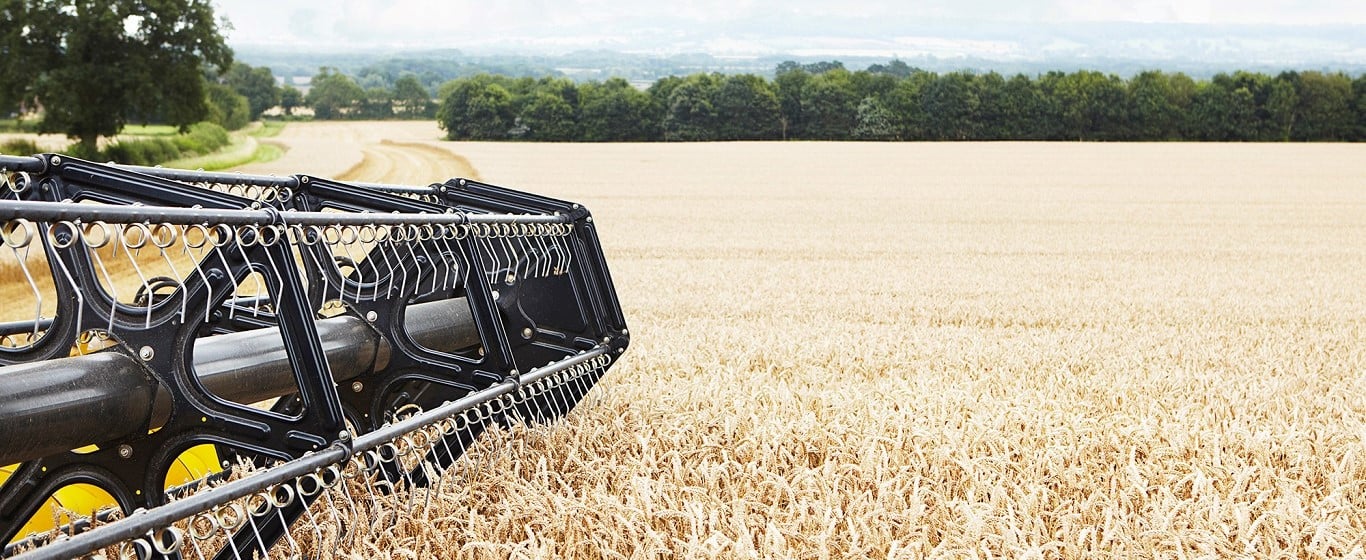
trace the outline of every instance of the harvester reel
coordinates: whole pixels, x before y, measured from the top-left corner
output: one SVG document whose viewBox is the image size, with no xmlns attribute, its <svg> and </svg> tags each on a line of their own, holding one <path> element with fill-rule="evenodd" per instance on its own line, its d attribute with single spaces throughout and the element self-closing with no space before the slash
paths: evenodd
<svg viewBox="0 0 1366 560">
<path fill-rule="evenodd" d="M 330 557 L 359 549 L 391 520 L 431 506 L 433 495 L 478 473 L 462 456 L 491 427 L 556 421 L 575 407 L 626 349 L 628 334 L 588 211 L 579 205 L 461 179 L 430 186 L 351 184 L 310 176 L 274 177 L 103 165 L 48 154 L 0 160 L 0 367 L 0 557 L 61 558 L 84 556 L 164 558 Z"/>
</svg>

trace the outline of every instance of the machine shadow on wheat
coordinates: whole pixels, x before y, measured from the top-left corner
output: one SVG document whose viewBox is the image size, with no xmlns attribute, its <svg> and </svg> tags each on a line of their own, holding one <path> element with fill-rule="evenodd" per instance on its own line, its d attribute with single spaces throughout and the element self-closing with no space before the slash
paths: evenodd
<svg viewBox="0 0 1366 560">
<path fill-rule="evenodd" d="M 552 422 L 573 410 L 623 352 L 630 340 L 588 211 L 583 206 L 462 179 L 422 187 L 345 183 L 310 176 L 274 177 L 104 165 L 47 154 L 30 157 L 0 157 L 0 437 L 0 556 L 30 558 L 108 557 L 171 558 L 329 557 L 357 550 L 396 517 L 432 507 L 432 496 L 477 474 L 481 465 L 461 459 L 483 432 L 501 426 Z"/>
</svg>

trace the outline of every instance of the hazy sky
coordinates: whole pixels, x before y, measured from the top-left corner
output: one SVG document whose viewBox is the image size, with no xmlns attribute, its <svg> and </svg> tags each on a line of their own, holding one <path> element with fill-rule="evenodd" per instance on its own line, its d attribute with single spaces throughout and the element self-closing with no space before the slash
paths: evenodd
<svg viewBox="0 0 1366 560">
<path fill-rule="evenodd" d="M 724 46 L 729 39 L 739 48 L 762 47 L 762 35 L 830 32 L 850 36 L 866 23 L 872 34 L 894 32 L 896 24 L 967 23 L 1045 23 L 1107 21 L 1233 24 L 1283 24 L 1298 25 L 1343 24 L 1366 25 L 1366 1 L 1360 0 L 1018 0 L 897 1 L 893 0 L 707 0 L 675 3 L 638 0 L 340 0 L 326 3 L 313 0 L 214 0 L 218 13 L 232 21 L 229 44 L 252 45 L 339 47 L 517 47 L 564 48 L 603 47 L 630 50 L 634 41 L 648 39 L 657 45 L 671 34 L 691 37 L 714 32 Z"/>
</svg>

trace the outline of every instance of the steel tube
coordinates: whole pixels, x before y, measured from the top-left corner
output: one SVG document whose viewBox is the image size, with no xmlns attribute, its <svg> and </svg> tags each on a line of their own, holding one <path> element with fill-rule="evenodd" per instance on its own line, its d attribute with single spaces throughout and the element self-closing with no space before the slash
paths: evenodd
<svg viewBox="0 0 1366 560">
<path fill-rule="evenodd" d="M 8 171 L 41 172 L 46 169 L 46 164 L 41 158 L 34 156 L 12 156 L 0 155 L 0 170 Z"/>
<path fill-rule="evenodd" d="M 94 443 L 124 437 L 143 425 L 152 407 L 156 389 L 139 365 L 130 357 L 113 352 L 8 366 L 0 370 L 0 465 L 6 465 Z"/>
<path fill-rule="evenodd" d="M 43 331 L 49 328 L 54 320 L 50 318 L 40 318 L 35 321 L 31 320 L 27 320 L 4 322 L 0 322 L 0 336 L 15 335 L 21 335 L 27 333 L 34 333 L 39 331 Z"/>
<path fill-rule="evenodd" d="M 202 182 L 241 185 L 250 185 L 276 187 L 297 188 L 299 183 L 297 178 L 290 176 L 285 177 L 223 172 L 194 171 L 181 169 L 119 164 L 114 164 L 115 167 L 139 173 L 182 182 Z"/>
<path fill-rule="evenodd" d="M 566 215 L 441 213 L 437 214 L 404 214 L 371 212 L 351 213 L 232 209 L 187 208 L 183 207 L 94 205 L 71 202 L 24 201 L 0 200 L 0 220 L 25 219 L 38 222 L 73 221 L 104 221 L 112 223 L 148 222 L 181 225 L 207 224 L 244 225 L 316 225 L 321 226 L 414 225 L 509 224 L 548 224 L 569 223 L 573 219 Z"/>
<path fill-rule="evenodd" d="M 8 465 L 92 444 L 129 437 L 145 426 L 160 427 L 171 416 L 171 396 L 149 378 L 149 374 L 130 357 L 112 352 L 0 367 L 0 465 Z M 286 349 L 277 329 L 268 328 L 203 338 L 194 342 L 194 366 L 205 389 L 221 398 L 247 404 L 297 392 Z M 347 316 L 316 321 L 317 329 L 334 379 L 339 383 L 387 366 L 392 346 L 361 320 Z M 463 297 L 408 306 L 404 327 L 413 341 L 426 348 L 450 352 L 480 343 L 468 305 Z"/>
</svg>

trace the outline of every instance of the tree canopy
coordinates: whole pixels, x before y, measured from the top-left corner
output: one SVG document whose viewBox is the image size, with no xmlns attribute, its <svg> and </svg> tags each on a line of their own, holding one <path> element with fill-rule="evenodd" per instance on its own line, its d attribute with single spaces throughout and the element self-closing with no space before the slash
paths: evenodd
<svg viewBox="0 0 1366 560">
<path fill-rule="evenodd" d="M 92 150 L 99 136 L 114 136 L 131 120 L 159 120 L 183 127 L 203 119 L 208 113 L 203 75 L 208 66 L 226 70 L 232 62 L 232 53 L 225 43 L 209 0 L 6 0 L 0 7 L 5 23 L 0 29 L 0 106 L 21 104 L 43 107 L 41 131 L 65 133 Z"/>
<path fill-rule="evenodd" d="M 351 78 L 332 68 L 323 67 L 312 79 L 306 102 L 313 107 L 316 117 L 322 119 L 336 119 L 356 116 L 359 112 L 361 102 L 365 97 L 365 91 Z"/>
<path fill-rule="evenodd" d="M 506 139 L 552 141 L 692 141 L 789 139 L 870 140 L 1310 141 L 1366 140 L 1366 78 L 1318 71 L 1286 72 L 1276 75 L 1239 71 L 1197 80 L 1179 72 L 1145 71 L 1127 79 L 1096 71 L 1050 72 L 1035 76 L 961 71 L 935 74 L 896 61 L 853 72 L 838 62 L 778 65 L 773 79 L 750 74 L 728 75 L 708 73 L 660 78 L 644 90 L 620 78 L 578 84 L 563 78 L 516 78 L 485 74 L 455 79 L 440 85 L 438 120 L 451 139 Z M 416 79 L 398 80 L 410 94 L 392 96 L 395 116 L 406 116 L 422 95 Z"/>
<path fill-rule="evenodd" d="M 281 91 L 271 70 L 266 67 L 253 67 L 240 62 L 235 64 L 222 76 L 224 84 L 247 99 L 250 111 L 250 120 L 258 120 L 263 112 L 281 104 Z"/>
</svg>

